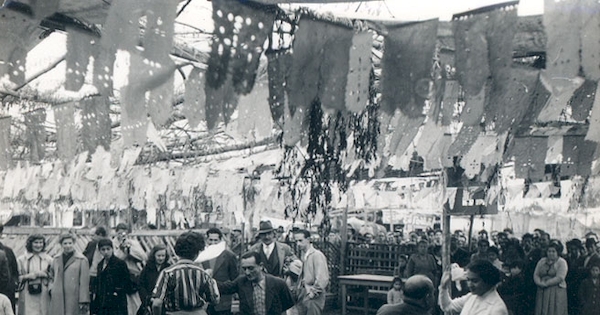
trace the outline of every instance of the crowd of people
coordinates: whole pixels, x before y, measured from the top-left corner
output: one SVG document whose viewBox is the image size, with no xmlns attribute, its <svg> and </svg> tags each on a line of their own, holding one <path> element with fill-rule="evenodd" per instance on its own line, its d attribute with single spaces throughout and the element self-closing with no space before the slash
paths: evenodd
<svg viewBox="0 0 600 315">
<path fill-rule="evenodd" d="M 587 233 L 583 239 L 570 239 L 564 246 L 561 240 L 551 238 L 550 234 L 540 229 L 536 229 L 533 234 L 527 232 L 518 240 L 509 228 L 488 237 L 488 233 L 482 230 L 473 242 L 475 248 L 469 248 L 461 231 L 456 231 L 450 238 L 450 252 L 451 266 L 446 270 L 442 270 L 440 247 L 442 239 L 437 237 L 439 233 L 422 234 L 409 241 L 416 244 L 414 252 L 409 255 L 401 255 L 395 271 L 396 276 L 388 295 L 388 305 L 380 309 L 380 314 L 388 314 L 393 310 L 398 310 L 400 306 L 391 308 L 395 304 L 415 303 L 414 299 L 406 299 L 408 279 L 420 274 L 421 287 L 430 287 L 423 283 L 423 276 L 431 283 L 433 301 L 437 295 L 439 309 L 428 299 L 421 300 L 420 306 L 430 308 L 433 313 L 442 311 L 459 313 L 463 315 L 472 314 L 551 315 L 592 315 L 599 314 L 600 295 L 600 256 L 598 236 L 593 233 Z"/>
<path fill-rule="evenodd" d="M 203 234 L 193 231 L 184 232 L 175 241 L 173 258 L 165 245 L 157 244 L 147 254 L 138 241 L 130 236 L 127 224 L 119 224 L 111 238 L 106 228 L 96 227 L 93 238 L 81 253 L 76 248 L 77 234 L 69 233 L 59 236 L 60 253 L 51 258 L 46 252 L 46 237 L 40 233 L 28 236 L 25 254 L 16 258 L 11 248 L 0 244 L 0 315 L 51 315 L 55 314 L 76 315 L 84 314 L 99 315 L 167 315 L 194 314 L 227 315 L 232 314 L 232 302 L 234 294 L 239 301 L 239 313 L 251 315 L 279 315 L 286 312 L 296 315 L 320 315 L 325 307 L 325 295 L 329 282 L 327 258 L 311 244 L 311 233 L 306 230 L 295 230 L 294 234 L 298 255 L 286 244 L 277 241 L 275 231 L 269 221 L 262 221 L 258 233 L 260 241 L 239 256 L 231 251 L 220 228 L 212 228 Z"/>
</svg>

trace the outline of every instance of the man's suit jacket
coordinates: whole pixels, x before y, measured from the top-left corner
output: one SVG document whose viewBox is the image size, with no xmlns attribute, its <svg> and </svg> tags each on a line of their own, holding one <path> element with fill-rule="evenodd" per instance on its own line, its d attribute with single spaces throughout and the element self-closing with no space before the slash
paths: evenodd
<svg viewBox="0 0 600 315">
<path fill-rule="evenodd" d="M 288 309 L 294 306 L 294 301 L 290 292 L 286 284 L 282 279 L 266 274 L 264 275 L 266 288 L 265 292 L 266 298 L 265 303 L 267 315 L 280 315 Z M 223 294 L 231 294 L 238 293 L 240 302 L 240 314 L 245 315 L 254 315 L 253 284 L 247 280 L 246 275 L 241 275 L 233 281 L 222 282 L 218 282 L 219 291 Z"/>
<path fill-rule="evenodd" d="M 239 275 L 238 263 L 236 255 L 232 251 L 225 249 L 217 258 L 216 256 L 214 266 L 212 269 L 212 278 L 219 282 L 231 281 L 236 279 Z M 232 298 L 231 295 L 222 295 L 219 304 L 214 307 L 216 311 L 223 311 L 231 309 L 231 302 Z M 211 265 L 209 261 L 206 261 L 202 263 L 204 269 L 211 269 Z"/>
<path fill-rule="evenodd" d="M 291 247 L 286 244 L 280 242 L 274 241 L 278 256 L 279 262 L 279 274 L 283 275 L 283 269 L 286 257 L 291 257 L 295 258 L 296 257 Z M 262 242 L 258 242 L 250 248 L 250 250 L 259 253 L 263 251 L 262 245 L 263 246 Z"/>
</svg>

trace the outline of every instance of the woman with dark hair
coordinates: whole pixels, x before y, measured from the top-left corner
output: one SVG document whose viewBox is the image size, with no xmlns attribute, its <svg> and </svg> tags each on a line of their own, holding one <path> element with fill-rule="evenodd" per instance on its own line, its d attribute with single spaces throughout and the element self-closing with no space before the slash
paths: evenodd
<svg viewBox="0 0 600 315">
<path fill-rule="evenodd" d="M 467 265 L 467 284 L 470 290 L 468 294 L 455 299 L 451 299 L 447 284 L 451 281 L 450 271 L 444 272 L 439 290 L 439 305 L 444 312 L 457 312 L 461 315 L 508 315 L 507 307 L 495 288 L 501 280 L 501 273 L 492 263 L 486 260 L 477 260 Z"/>
<path fill-rule="evenodd" d="M 48 270 L 52 262 L 52 258 L 45 253 L 46 245 L 46 239 L 40 234 L 33 234 L 28 237 L 26 243 L 26 248 L 27 252 L 18 258 L 19 282 L 22 289 L 19 293 L 18 306 L 18 315 L 47 315 L 49 306 L 50 298 L 48 287 L 49 283 Z"/>
<path fill-rule="evenodd" d="M 537 264 L 534 273 L 534 281 L 538 288 L 536 296 L 535 315 L 568 315 L 567 285 L 565 280 L 568 272 L 568 266 L 566 260 L 560 257 L 563 247 L 558 241 L 551 241 L 546 250 L 546 257 L 542 258 Z"/>
<path fill-rule="evenodd" d="M 52 280 L 50 286 L 50 290 L 51 298 L 49 315 L 59 314 L 70 315 L 86 314 L 89 310 L 90 295 L 89 294 L 89 265 L 87 259 L 79 252 L 74 247 L 76 237 L 72 234 L 62 234 L 59 239 L 62 250 L 59 254 L 54 257 L 50 271 L 50 277 Z"/>
<path fill-rule="evenodd" d="M 152 291 L 154 288 L 160 272 L 171 265 L 169 262 L 170 258 L 169 254 L 165 245 L 159 244 L 154 246 L 148 256 L 148 260 L 145 266 L 140 273 L 139 284 L 138 289 L 142 304 L 137 314 L 147 314 L 142 310 L 150 308 L 152 304 L 150 300 L 152 296 Z"/>
</svg>

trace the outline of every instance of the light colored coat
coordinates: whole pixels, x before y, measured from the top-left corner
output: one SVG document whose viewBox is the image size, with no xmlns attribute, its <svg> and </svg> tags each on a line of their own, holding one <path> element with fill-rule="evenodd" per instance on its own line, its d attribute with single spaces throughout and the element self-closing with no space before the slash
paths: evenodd
<svg viewBox="0 0 600 315">
<path fill-rule="evenodd" d="M 24 288 L 19 294 L 18 305 L 18 315 L 45 315 L 49 314 L 49 304 L 50 300 L 49 289 L 49 285 L 50 279 L 46 276 L 45 278 L 41 278 L 42 287 L 42 291 L 40 294 L 30 295 L 27 287 L 27 283 L 25 283 Z M 18 264 L 19 276 L 23 276 L 28 274 L 42 272 L 47 272 L 52 262 L 52 257 L 45 253 L 36 254 L 30 253 L 26 253 L 17 259 Z"/>
<path fill-rule="evenodd" d="M 307 294 L 311 292 L 317 296 L 321 294 L 325 294 L 330 278 L 326 256 L 320 251 L 314 248 L 311 243 L 310 246 L 302 256 L 303 266 L 301 278 L 302 284 Z"/>
<path fill-rule="evenodd" d="M 50 310 L 49 314 L 80 315 L 80 303 L 90 303 L 89 286 L 89 265 L 87 259 L 80 253 L 76 251 L 72 257 L 63 265 L 62 253 L 55 256 L 53 260 L 50 275 L 53 280 L 50 285 L 51 295 Z"/>
</svg>

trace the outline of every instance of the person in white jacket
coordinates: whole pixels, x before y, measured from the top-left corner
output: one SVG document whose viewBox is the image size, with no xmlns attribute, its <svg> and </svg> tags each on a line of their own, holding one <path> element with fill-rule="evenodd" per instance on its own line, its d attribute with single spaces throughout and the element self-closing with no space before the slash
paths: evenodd
<svg viewBox="0 0 600 315">
<path fill-rule="evenodd" d="M 310 232 L 306 230 L 299 230 L 294 232 L 294 236 L 301 254 L 303 265 L 300 281 L 299 300 L 297 306 L 299 315 L 321 315 L 325 306 L 326 296 L 326 291 L 330 278 L 326 256 L 320 251 L 314 248 L 310 240 Z"/>
</svg>

